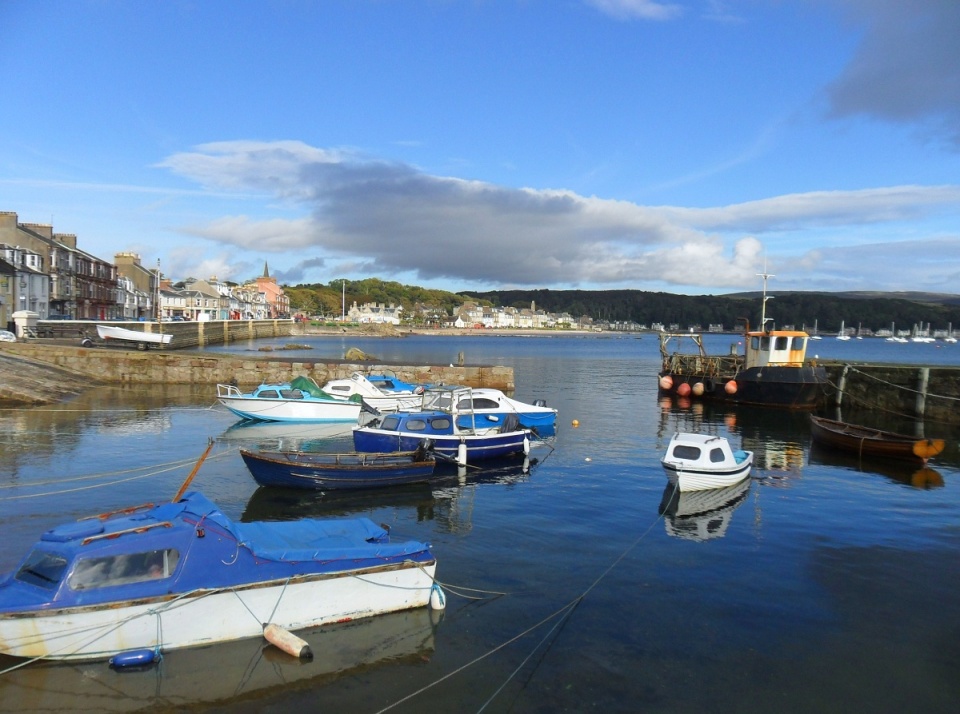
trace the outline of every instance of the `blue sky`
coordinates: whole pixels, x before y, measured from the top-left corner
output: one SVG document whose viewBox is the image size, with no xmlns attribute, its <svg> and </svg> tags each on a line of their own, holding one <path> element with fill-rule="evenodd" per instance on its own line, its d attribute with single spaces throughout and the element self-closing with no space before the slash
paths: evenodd
<svg viewBox="0 0 960 714">
<path fill-rule="evenodd" d="M 79 248 L 109 261 L 119 251 L 133 251 L 174 279 L 190 277 L 243 281 L 261 274 L 265 263 L 281 282 L 292 284 L 372 277 L 456 291 L 504 288 L 634 289 L 705 295 L 760 288 L 763 269 L 773 274 L 770 289 L 960 292 L 960 2 L 955 0 L 326 0 L 230 1 L 0 0 L 0 88 L 0 209 L 78 236 Z"/>
</svg>

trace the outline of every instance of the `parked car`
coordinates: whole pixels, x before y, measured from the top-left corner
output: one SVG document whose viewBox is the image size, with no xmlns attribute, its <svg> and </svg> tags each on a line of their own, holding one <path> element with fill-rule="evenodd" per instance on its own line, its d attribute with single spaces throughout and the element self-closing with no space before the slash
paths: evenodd
<svg viewBox="0 0 960 714">
<path fill-rule="evenodd" d="M 13 332 L 6 330 L 0 330 L 0 342 L 16 342 L 17 340 L 16 336 Z"/>
</svg>

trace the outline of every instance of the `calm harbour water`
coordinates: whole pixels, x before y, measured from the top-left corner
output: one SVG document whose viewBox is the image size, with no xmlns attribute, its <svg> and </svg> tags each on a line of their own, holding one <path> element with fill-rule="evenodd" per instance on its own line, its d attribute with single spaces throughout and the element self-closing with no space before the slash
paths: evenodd
<svg viewBox="0 0 960 714">
<path fill-rule="evenodd" d="M 957 428 L 927 423 L 927 435 L 946 437 L 948 449 L 928 467 L 862 465 L 811 447 L 806 415 L 765 409 L 721 409 L 657 401 L 657 339 L 600 335 L 557 337 L 290 338 L 311 345 L 303 360 L 338 359 L 355 346 L 387 363 L 452 363 L 462 351 L 468 363 L 513 365 L 520 400 L 545 399 L 560 410 L 558 434 L 551 447 L 537 447 L 529 473 L 518 464 L 474 472 L 443 486 L 333 497 L 257 488 L 235 450 L 245 443 L 294 443 L 309 436 L 292 428 L 237 429 L 235 418 L 215 403 L 215 385 L 142 389 L 99 388 L 56 407 L 0 411 L 0 533 L 0 571 L 7 572 L 42 531 L 63 521 L 124 506 L 172 498 L 212 437 L 216 444 L 193 483 L 232 517 L 244 519 L 363 515 L 390 525 L 394 535 L 432 542 L 449 604 L 441 617 L 420 610 L 304 633 L 317 657 L 311 662 L 296 662 L 254 641 L 171 653 L 149 671 L 116 673 L 103 664 L 35 665 L 0 675 L 0 711 L 226 711 L 467 712 L 812 712 L 954 712 L 960 699 L 960 578 L 960 463 Z M 674 430 L 717 432 L 757 455 L 747 488 L 715 495 L 707 516 L 685 516 L 686 500 L 661 515 L 667 483 L 658 461 Z M 809 350 L 824 358 L 960 365 L 960 345 L 894 344 L 876 340 L 841 342 L 826 337 Z M 332 450 L 352 448 L 348 428 L 326 436 Z M 711 352 L 725 351 L 734 336 L 707 336 Z M 207 349 L 211 352 L 257 350 L 253 343 Z"/>
</svg>

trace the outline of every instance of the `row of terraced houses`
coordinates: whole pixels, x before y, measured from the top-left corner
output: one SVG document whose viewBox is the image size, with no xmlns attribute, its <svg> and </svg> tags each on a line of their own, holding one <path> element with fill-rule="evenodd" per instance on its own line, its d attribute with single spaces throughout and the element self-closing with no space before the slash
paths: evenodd
<svg viewBox="0 0 960 714">
<path fill-rule="evenodd" d="M 243 285 L 212 279 L 205 280 L 188 279 L 176 287 L 162 275 L 159 264 L 155 267 L 142 265 L 140 256 L 130 252 L 117 253 L 112 263 L 79 249 L 76 234 L 55 233 L 50 224 L 19 223 L 17 213 L 0 211 L 0 328 L 10 325 L 17 311 L 35 312 L 37 319 L 145 320 L 180 320 L 271 319 L 290 316 L 289 299 L 264 265 L 264 275 Z"/>
</svg>

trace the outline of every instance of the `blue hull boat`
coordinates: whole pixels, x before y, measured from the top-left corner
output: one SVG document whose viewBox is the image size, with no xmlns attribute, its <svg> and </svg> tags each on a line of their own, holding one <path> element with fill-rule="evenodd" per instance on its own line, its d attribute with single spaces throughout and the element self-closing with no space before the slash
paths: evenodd
<svg viewBox="0 0 960 714">
<path fill-rule="evenodd" d="M 281 452 L 240 450 L 240 455 L 258 485 L 318 490 L 360 489 L 428 482 L 434 475 L 436 459 L 426 448 L 422 447 L 415 451 L 386 453 L 325 453 L 302 451 Z"/>
<path fill-rule="evenodd" d="M 365 518 L 239 523 L 230 519 L 202 495 L 194 492 L 162 505 L 148 504 L 95 516 L 46 531 L 14 571 L 0 577 L 0 654 L 26 658 L 67 659 L 107 659 L 125 653 L 156 652 L 266 635 L 269 626 L 293 630 L 428 605 L 433 590 L 436 562 L 428 544 L 415 541 L 394 542 L 386 529 Z"/>
<path fill-rule="evenodd" d="M 510 456 L 518 453 L 529 454 L 531 431 L 521 427 L 516 412 L 504 416 L 461 411 L 459 407 L 466 401 L 470 401 L 470 388 L 457 388 L 448 389 L 430 389 L 424 393 L 424 409 L 420 411 L 401 411 L 387 415 L 366 425 L 353 428 L 354 448 L 359 452 L 413 451 L 429 440 L 437 457 L 463 465 L 477 461 Z"/>
</svg>

